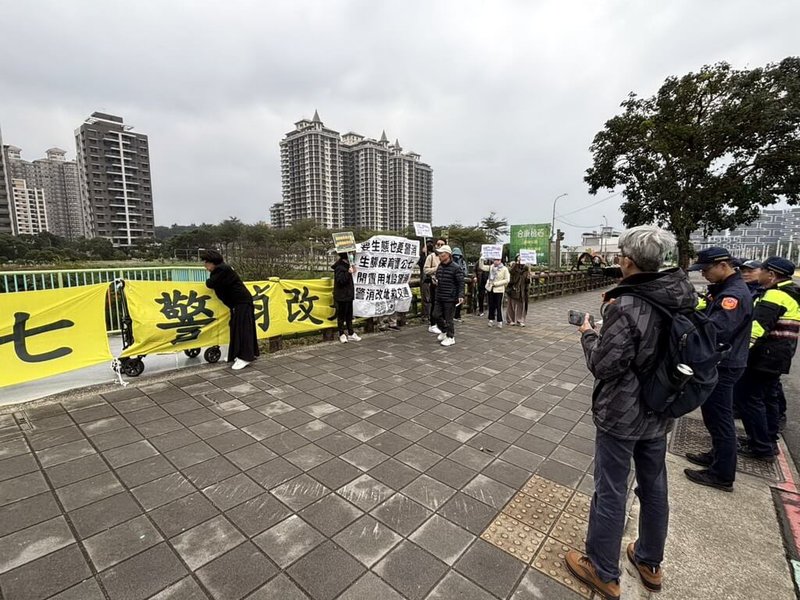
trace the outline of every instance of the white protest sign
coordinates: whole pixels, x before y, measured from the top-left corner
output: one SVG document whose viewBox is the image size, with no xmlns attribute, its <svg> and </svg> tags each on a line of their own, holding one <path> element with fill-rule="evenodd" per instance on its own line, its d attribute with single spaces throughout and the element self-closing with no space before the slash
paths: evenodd
<svg viewBox="0 0 800 600">
<path fill-rule="evenodd" d="M 395 236 L 378 235 L 356 245 L 356 252 L 354 264 L 356 271 L 354 276 L 355 296 L 353 307 L 354 317 L 370 317 L 390 315 L 396 312 L 406 312 L 410 310 L 412 296 L 409 284 L 412 271 L 417 264 L 419 256 L 419 241 Z"/>
<path fill-rule="evenodd" d="M 530 265 L 538 265 L 538 259 L 536 250 L 530 250 L 522 249 L 519 251 L 520 261 L 521 264 Z"/>
<path fill-rule="evenodd" d="M 501 244 L 482 244 L 481 247 L 481 254 L 484 258 L 493 260 L 496 259 L 502 259 L 503 245 Z"/>
<path fill-rule="evenodd" d="M 433 238 L 432 228 L 430 223 L 422 223 L 414 222 L 415 235 L 420 237 L 429 238 Z"/>
</svg>

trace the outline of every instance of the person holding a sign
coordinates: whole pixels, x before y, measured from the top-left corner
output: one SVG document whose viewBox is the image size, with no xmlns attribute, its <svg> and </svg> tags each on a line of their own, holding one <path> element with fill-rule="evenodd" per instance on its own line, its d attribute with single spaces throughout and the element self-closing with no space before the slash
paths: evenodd
<svg viewBox="0 0 800 600">
<path fill-rule="evenodd" d="M 488 326 L 492 327 L 495 321 L 498 328 L 502 328 L 503 324 L 502 307 L 503 296 L 505 292 L 506 287 L 510 280 L 510 274 L 508 269 L 502 262 L 500 257 L 495 257 L 491 266 L 485 265 L 482 256 L 480 263 L 482 270 L 488 272 L 488 279 L 485 288 L 488 294 L 489 302 Z"/>
<path fill-rule="evenodd" d="M 356 268 L 351 265 L 347 253 L 343 252 L 339 254 L 339 260 L 331 266 L 334 272 L 334 287 L 333 292 L 336 310 L 339 339 L 342 344 L 351 341 L 358 341 L 362 339 L 353 331 L 353 303 L 355 296 L 353 277 Z"/>
<path fill-rule="evenodd" d="M 233 362 L 232 370 L 240 370 L 252 363 L 259 354 L 257 339 L 253 298 L 251 294 L 233 268 L 224 262 L 221 254 L 214 250 L 206 250 L 199 257 L 204 261 L 205 269 L 211 272 L 205 286 L 214 290 L 219 298 L 230 310 L 230 339 L 228 351 L 228 362 Z"/>
<path fill-rule="evenodd" d="M 439 249 L 446 245 L 445 239 L 438 239 L 435 244 L 435 251 L 428 254 L 424 265 L 422 286 L 423 302 L 424 304 L 427 298 L 427 303 L 430 308 L 429 320 L 430 324 L 428 331 L 432 333 L 440 334 L 443 332 L 437 327 L 434 315 L 434 310 L 436 303 L 436 286 L 435 275 L 440 262 Z"/>
<path fill-rule="evenodd" d="M 437 287 L 436 292 L 436 302 L 433 313 L 436 320 L 437 328 L 440 332 L 438 338 L 442 346 L 451 346 L 455 344 L 454 333 L 454 314 L 456 306 L 460 306 L 464 301 L 464 274 L 462 270 L 452 259 L 452 249 L 447 245 L 442 245 L 437 250 L 440 260 L 434 279 Z"/>
</svg>

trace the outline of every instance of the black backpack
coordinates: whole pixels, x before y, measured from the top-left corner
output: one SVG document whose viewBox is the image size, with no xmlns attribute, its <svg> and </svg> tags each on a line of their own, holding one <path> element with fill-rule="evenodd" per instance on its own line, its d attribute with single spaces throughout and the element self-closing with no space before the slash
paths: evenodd
<svg viewBox="0 0 800 600">
<path fill-rule="evenodd" d="M 640 376 L 640 399 L 650 411 L 675 418 L 688 414 L 703 404 L 716 386 L 718 379 L 717 366 L 729 350 L 729 346 L 717 343 L 714 325 L 705 314 L 692 309 L 674 313 L 638 294 L 630 294 L 646 302 L 664 318 L 664 327 L 655 369 L 646 376 Z M 693 375 L 681 375 L 678 365 L 686 365 L 693 371 Z"/>
</svg>

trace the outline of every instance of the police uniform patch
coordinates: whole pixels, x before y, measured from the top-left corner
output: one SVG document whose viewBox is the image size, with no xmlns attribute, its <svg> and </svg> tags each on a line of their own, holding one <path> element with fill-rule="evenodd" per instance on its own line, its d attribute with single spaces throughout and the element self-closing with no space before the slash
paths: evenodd
<svg viewBox="0 0 800 600">
<path fill-rule="evenodd" d="M 721 303 L 722 308 L 726 310 L 735 310 L 738 306 L 739 302 L 738 299 L 731 297 L 725 297 Z"/>
</svg>

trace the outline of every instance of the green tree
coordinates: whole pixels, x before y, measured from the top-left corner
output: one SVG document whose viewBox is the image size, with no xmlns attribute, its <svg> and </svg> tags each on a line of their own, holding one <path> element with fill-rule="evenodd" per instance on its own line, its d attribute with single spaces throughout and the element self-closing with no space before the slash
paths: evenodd
<svg viewBox="0 0 800 600">
<path fill-rule="evenodd" d="M 623 113 L 610 119 L 595 137 L 592 145 L 593 163 L 585 178 L 593 195 L 602 190 L 624 186 L 622 210 L 626 227 L 655 222 L 675 233 L 678 242 L 679 264 L 685 268 L 694 252 L 689 240 L 693 231 L 702 230 L 705 235 L 752 222 L 759 214 L 760 207 L 771 205 L 783 199 L 794 205 L 800 200 L 800 58 L 790 56 L 779 63 L 750 70 L 735 70 L 727 63 L 705 66 L 697 73 L 667 78 L 655 96 L 643 99 L 632 93 L 622 105 Z"/>
<path fill-rule="evenodd" d="M 489 215 L 481 220 L 480 225 L 487 237 L 487 243 L 495 243 L 502 237 L 508 233 L 508 220 L 504 218 L 498 218 L 495 212 L 491 212 Z"/>
</svg>

